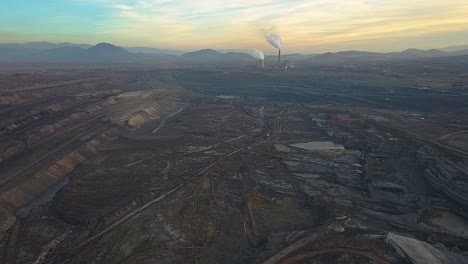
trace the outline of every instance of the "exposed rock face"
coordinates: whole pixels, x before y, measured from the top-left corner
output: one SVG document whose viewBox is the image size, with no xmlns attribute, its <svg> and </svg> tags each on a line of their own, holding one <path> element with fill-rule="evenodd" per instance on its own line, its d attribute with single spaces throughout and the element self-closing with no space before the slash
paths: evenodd
<svg viewBox="0 0 468 264">
<path fill-rule="evenodd" d="M 448 259 L 443 253 L 434 247 L 425 242 L 421 241 L 411 238 L 389 233 L 386 238 L 386 242 L 394 247 L 399 254 L 413 264 L 449 264 L 453 262 Z"/>
<path fill-rule="evenodd" d="M 25 140 L 17 140 L 8 142 L 4 145 L 0 145 L 0 147 L 3 151 L 0 154 L 0 162 L 4 161 L 10 158 L 23 152 L 27 149 L 27 144 L 33 144 L 39 142 L 40 140 L 57 131 L 69 124 L 83 120 L 91 113 L 95 112 L 102 109 L 102 106 L 96 106 L 89 107 L 84 111 L 74 113 L 52 124 L 50 124 L 31 129 L 25 136 Z"/>
<path fill-rule="evenodd" d="M 136 128 L 140 127 L 150 119 L 157 117 L 148 113 L 148 112 L 152 112 L 147 109 L 144 110 L 139 111 L 136 113 L 126 121 L 126 125 L 131 128 Z M 151 108 L 153 107 L 148 107 Z"/>
<path fill-rule="evenodd" d="M 25 100 L 18 95 L 11 94 L 13 95 L 0 96 L 0 104 L 11 105 L 12 105 L 18 102 L 23 102 L 21 101 Z"/>
<path fill-rule="evenodd" d="M 26 148 L 26 143 L 23 141 L 18 141 L 20 140 L 7 144 L 9 145 L 3 146 L 1 146 L 2 150 L 2 152 L 0 152 L 0 162 L 1 162 L 25 150 Z"/>
<path fill-rule="evenodd" d="M 83 161 L 89 156 L 96 154 L 100 145 L 109 142 L 116 137 L 112 135 L 112 131 L 108 131 L 88 142 L 79 149 L 71 152 L 59 159 L 46 168 L 38 172 L 34 177 L 23 183 L 19 184 L 12 188 L 0 194 L 2 200 L 16 208 L 18 208 L 24 205 L 45 190 L 62 180 L 64 176 L 71 172 Z"/>
<path fill-rule="evenodd" d="M 468 210 L 468 196 L 466 195 L 468 192 L 468 160 L 454 161 L 450 160 L 437 153 L 435 150 L 428 147 L 424 147 L 418 150 L 418 160 L 427 167 L 424 174 L 428 181 L 434 189 L 442 193 L 465 210 Z"/>
<path fill-rule="evenodd" d="M 173 105 L 172 102 L 170 102 L 166 100 L 162 100 L 158 102 L 156 102 L 145 108 L 134 113 L 129 117 L 125 123 L 128 127 L 133 128 L 138 128 L 140 127 L 147 122 L 152 119 L 159 118 L 161 114 L 161 110 Z"/>
<path fill-rule="evenodd" d="M 435 231 L 453 236 L 459 237 L 464 239 L 468 239 L 468 220 L 462 216 L 456 213 L 449 210 L 439 209 L 433 210 L 427 210 L 422 212 L 421 215 L 420 220 L 422 220 L 422 224 Z"/>
<path fill-rule="evenodd" d="M 12 208 L 7 212 L 0 212 L 0 232 L 5 231 L 14 224 L 12 212 L 25 205 L 46 190 L 61 181 L 66 175 L 70 173 L 82 162 L 99 151 L 99 146 L 109 142 L 116 138 L 116 129 L 113 128 L 97 136 L 86 143 L 77 150 L 68 153 L 38 172 L 26 181 L 20 183 L 0 193 L 0 204 L 4 204 L 8 206 L 0 206 L 0 208 Z"/>
<path fill-rule="evenodd" d="M 52 97 L 57 95 L 66 94 L 72 94 L 83 93 L 87 91 L 95 91 L 96 87 L 101 87 L 107 83 L 108 83 L 108 80 L 101 78 L 91 78 L 87 79 L 84 79 L 68 81 L 60 81 L 53 84 L 49 83 L 43 85 L 35 83 L 25 87 L 16 88 L 12 89 L 8 89 L 8 92 L 3 93 L 0 97 L 0 105 L 15 105 L 33 101 L 44 98 Z M 67 89 L 63 89 L 63 86 L 67 86 Z"/>
</svg>

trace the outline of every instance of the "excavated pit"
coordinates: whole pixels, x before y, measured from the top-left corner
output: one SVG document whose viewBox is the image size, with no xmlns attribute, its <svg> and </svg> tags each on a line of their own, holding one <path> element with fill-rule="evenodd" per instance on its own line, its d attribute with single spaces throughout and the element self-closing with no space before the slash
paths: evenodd
<svg viewBox="0 0 468 264">
<path fill-rule="evenodd" d="M 43 75 L 51 82 L 33 86 L 37 76 L 16 76 L 18 84 L 0 95 L 0 110 L 6 117 L 1 124 L 3 128 L 0 157 L 0 250 L 3 263 L 155 263 L 299 263 L 421 263 L 465 263 L 467 258 L 466 158 L 461 147 L 453 148 L 465 135 L 454 126 L 442 125 L 455 120 L 466 120 L 458 103 L 465 95 L 449 91 L 429 95 L 442 101 L 453 100 L 453 106 L 438 107 L 442 113 L 427 110 L 419 90 L 390 87 L 366 87 L 358 71 L 341 76 L 343 69 L 317 72 L 308 70 L 251 72 L 245 69 L 127 69 L 123 67 L 112 71 L 101 69 L 94 71 L 83 69 L 81 80 L 72 72 L 63 73 L 62 83 L 56 75 Z M 395 89 L 407 98 L 397 103 Z M 377 85 L 384 85 L 380 80 L 372 80 Z"/>
</svg>

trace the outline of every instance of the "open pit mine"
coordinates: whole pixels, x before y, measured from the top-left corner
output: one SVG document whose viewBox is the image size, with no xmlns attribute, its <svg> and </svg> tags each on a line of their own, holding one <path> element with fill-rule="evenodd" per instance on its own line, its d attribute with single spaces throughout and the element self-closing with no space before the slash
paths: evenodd
<svg viewBox="0 0 468 264">
<path fill-rule="evenodd" d="M 290 71 L 227 67 L 177 68 L 123 67 L 110 69 L 92 68 L 12 71 L 2 70 L 0 78 L 0 263 L 6 263 L 266 263 L 369 263 L 434 264 L 467 263 L 468 237 L 468 93 L 458 90 L 418 89 L 406 83 L 406 77 L 395 79 L 376 66 L 359 72 L 349 68 L 319 68 Z"/>
</svg>

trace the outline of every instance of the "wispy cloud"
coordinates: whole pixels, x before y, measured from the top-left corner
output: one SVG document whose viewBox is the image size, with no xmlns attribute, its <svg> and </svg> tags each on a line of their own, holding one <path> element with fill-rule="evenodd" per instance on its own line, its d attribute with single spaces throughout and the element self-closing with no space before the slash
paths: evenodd
<svg viewBox="0 0 468 264">
<path fill-rule="evenodd" d="M 151 42 L 162 42 L 161 38 L 180 46 L 190 46 L 198 43 L 183 43 L 183 41 L 198 38 L 200 45 L 233 43 L 231 45 L 259 44 L 264 40 L 253 32 L 263 26 L 274 25 L 284 36 L 285 42 L 297 47 L 312 43 L 319 46 L 339 42 L 359 41 L 385 37 L 404 37 L 468 29 L 468 2 L 460 0 L 448 0 L 444 1 L 432 0 L 392 0 L 375 1 L 371 0 L 295 0 L 291 1 L 275 0 L 228 0 L 180 1 L 162 0 L 112 1 L 100 0 L 113 10 L 117 16 L 126 21 L 123 27 L 115 28 L 115 33 L 131 36 L 140 39 L 146 37 Z"/>
<path fill-rule="evenodd" d="M 286 47 L 299 50 L 348 47 L 350 43 L 360 43 L 362 49 L 377 48 L 382 44 L 376 40 L 385 39 L 399 40 L 400 46 L 396 45 L 384 48 L 395 49 L 426 37 L 432 37 L 442 34 L 449 37 L 440 41 L 450 42 L 450 37 L 460 39 L 456 32 L 468 32 L 468 1 L 463 0 L 285 0 L 111 0 L 66 0 L 70 3 L 88 5 L 90 9 L 98 7 L 106 12 L 105 18 L 98 19 L 81 14 L 89 20 L 95 19 L 95 34 L 103 32 L 124 44 L 138 44 L 168 46 L 191 49 L 207 47 L 245 48 L 249 47 L 268 48 L 259 29 L 273 27 L 281 33 Z M 69 21 L 65 18 L 56 16 L 55 20 Z M 464 38 L 468 43 L 468 35 Z"/>
</svg>

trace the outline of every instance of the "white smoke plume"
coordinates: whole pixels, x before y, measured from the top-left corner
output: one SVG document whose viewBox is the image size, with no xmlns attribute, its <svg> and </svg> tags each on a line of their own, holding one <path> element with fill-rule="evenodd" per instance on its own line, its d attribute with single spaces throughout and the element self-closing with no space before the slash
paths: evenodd
<svg viewBox="0 0 468 264">
<path fill-rule="evenodd" d="M 260 59 L 264 60 L 264 53 L 261 51 L 257 49 L 254 49 L 249 52 L 251 56 L 255 58 L 260 60 Z"/>
<path fill-rule="evenodd" d="M 280 35 L 276 33 L 267 33 L 269 34 L 265 34 L 265 36 L 268 42 L 273 46 L 278 49 L 281 49 L 282 45 L 282 41 Z"/>
</svg>

